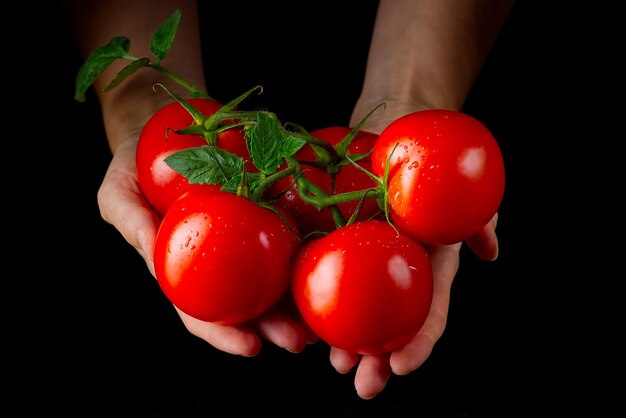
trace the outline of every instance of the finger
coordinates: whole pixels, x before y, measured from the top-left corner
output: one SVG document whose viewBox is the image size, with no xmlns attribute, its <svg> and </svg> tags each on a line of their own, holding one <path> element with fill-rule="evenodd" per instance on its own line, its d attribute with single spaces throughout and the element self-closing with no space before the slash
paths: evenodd
<svg viewBox="0 0 626 418">
<path fill-rule="evenodd" d="M 190 333 L 204 340 L 217 349 L 231 354 L 252 357 L 257 355 L 260 351 L 262 343 L 260 339 L 253 330 L 243 326 L 228 326 L 201 321 L 188 315 L 176 308 L 185 326 Z"/>
<path fill-rule="evenodd" d="M 430 355 L 435 344 L 442 335 L 446 325 L 450 298 L 451 285 L 458 270 L 460 244 L 433 247 L 429 249 L 433 268 L 433 298 L 427 319 L 418 333 L 407 345 L 391 354 L 390 363 L 393 373 L 397 375 L 406 375 L 421 366 Z"/>
<path fill-rule="evenodd" d="M 277 306 L 275 306 L 254 321 L 255 328 L 262 337 L 278 346 L 295 353 L 303 351 L 307 343 L 307 333 L 305 329 L 301 327 L 300 323 L 288 315 L 284 310 Z"/>
<path fill-rule="evenodd" d="M 313 344 L 320 340 L 319 338 L 304 319 L 300 313 L 292 297 L 290 292 L 288 292 L 277 304 L 285 315 L 289 316 L 292 320 L 296 321 L 301 329 L 305 332 L 306 336 L 306 342 L 309 344 Z"/>
<path fill-rule="evenodd" d="M 491 261 L 495 260 L 498 256 L 499 249 L 498 246 L 498 241 L 496 233 L 496 229 L 498 214 L 496 213 L 492 219 L 477 233 L 465 241 L 472 251 L 481 259 Z"/>
<path fill-rule="evenodd" d="M 366 399 L 371 399 L 384 389 L 388 381 L 391 374 L 391 370 L 388 353 L 381 355 L 363 355 L 359 362 L 355 377 L 355 388 L 359 397 Z"/>
<path fill-rule="evenodd" d="M 437 332 L 435 324 L 430 324 L 427 322 L 414 338 L 405 346 L 400 350 L 396 351 L 391 354 L 390 361 L 391 368 L 394 374 L 399 375 L 406 375 L 420 367 L 425 362 L 432 352 L 435 343 L 438 337 L 436 336 Z"/>
<path fill-rule="evenodd" d="M 344 374 L 348 373 L 354 367 L 358 364 L 361 355 L 346 352 L 346 351 L 333 347 L 331 347 L 330 352 L 330 362 L 337 372 Z"/>
</svg>

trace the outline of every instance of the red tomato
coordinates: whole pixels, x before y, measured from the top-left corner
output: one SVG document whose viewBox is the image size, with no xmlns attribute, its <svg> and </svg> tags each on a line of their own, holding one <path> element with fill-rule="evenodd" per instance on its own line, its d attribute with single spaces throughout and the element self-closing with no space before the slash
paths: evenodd
<svg viewBox="0 0 626 418">
<path fill-rule="evenodd" d="M 496 140 L 483 124 L 467 114 L 449 110 L 432 109 L 412 113 L 395 120 L 380 135 L 372 152 L 372 171 L 382 177 L 389 155 L 393 154 L 389 162 L 388 189 L 391 220 L 400 228 L 422 243 L 437 245 L 451 244 L 465 240 L 478 231 L 491 219 L 498 209 L 503 197 L 505 182 L 503 158 Z"/>
<path fill-rule="evenodd" d="M 336 229 L 334 220 L 328 206 L 320 211 L 312 205 L 302 201 L 295 186 L 293 177 L 287 177 L 273 184 L 270 188 L 270 193 L 278 194 L 288 188 L 290 189 L 277 201 L 276 206 L 282 209 L 293 217 L 302 232 L 307 233 L 315 231 L 322 231 L 329 232 Z M 352 164 L 340 169 L 335 178 L 334 194 L 362 190 L 378 186 L 376 182 Z M 336 145 L 350 132 L 352 128 L 341 126 L 332 126 L 313 131 L 309 133 L 316 138 L 328 141 L 332 145 Z M 331 195 L 331 175 L 322 169 L 302 164 L 302 168 L 306 177 L 327 193 Z M 349 154 L 365 154 L 370 152 L 377 138 L 376 134 L 363 131 L 359 131 L 350 145 Z M 369 197 L 361 207 L 357 220 L 366 220 L 382 210 L 375 199 Z M 359 204 L 357 200 L 342 203 L 338 205 L 340 211 L 347 221 Z M 305 146 L 298 152 L 297 157 L 300 161 L 314 161 L 316 157 L 310 146 Z M 369 156 L 356 162 L 367 170 L 371 169 Z"/>
<path fill-rule="evenodd" d="M 200 135 L 194 135 L 188 134 L 180 135 L 173 132 L 192 125 L 194 119 L 185 108 L 176 101 L 160 109 L 148 120 L 141 133 L 138 141 L 136 155 L 136 165 L 138 181 L 142 192 L 155 211 L 162 215 L 178 197 L 191 188 L 211 188 L 215 189 L 219 187 L 195 184 L 191 186 L 187 179 L 168 166 L 163 160 L 172 153 L 188 148 L 208 145 L 207 141 Z M 218 135 L 217 146 L 243 157 L 249 160 L 244 138 L 243 132 L 235 128 L 224 131 Z M 197 98 L 188 100 L 196 108 L 205 115 L 209 116 L 219 110 L 223 105 L 212 100 Z M 247 168 L 252 169 L 252 165 Z"/>
<path fill-rule="evenodd" d="M 396 231 L 385 221 L 371 220 L 356 223 L 340 228 L 323 237 L 306 243 L 296 257 L 292 274 L 292 295 L 301 315 L 316 334 L 330 345 L 352 353 L 367 354 L 379 354 L 399 349 L 411 340 L 423 325 L 429 311 L 433 293 L 432 270 L 429 256 L 422 245 L 404 234 L 397 235 Z"/>
<path fill-rule="evenodd" d="M 299 240 L 277 214 L 247 199 L 227 192 L 213 191 L 207 188 L 193 188 L 173 203 L 164 216 L 156 238 L 154 260 L 155 274 L 161 288 L 170 301 L 181 310 L 200 320 L 230 325 L 243 323 L 260 315 L 277 302 L 287 291 L 289 286 L 292 254 L 299 244 Z"/>
</svg>

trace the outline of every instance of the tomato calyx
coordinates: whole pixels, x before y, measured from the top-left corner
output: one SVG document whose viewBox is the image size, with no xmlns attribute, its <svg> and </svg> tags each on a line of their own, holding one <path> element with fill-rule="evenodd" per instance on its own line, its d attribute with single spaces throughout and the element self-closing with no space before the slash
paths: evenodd
<svg viewBox="0 0 626 418">
<path fill-rule="evenodd" d="M 391 219 L 391 206 L 389 202 L 389 190 L 388 186 L 389 182 L 389 175 L 392 157 L 396 150 L 399 145 L 398 141 L 393 147 L 386 160 L 382 177 L 381 182 L 384 193 L 381 199 L 381 205 L 386 220 L 396 231 L 398 234 L 398 229 L 393 223 Z"/>
<path fill-rule="evenodd" d="M 228 130 L 254 122 L 254 116 L 251 112 L 241 111 L 236 111 L 236 106 L 255 91 L 262 90 L 261 86 L 255 86 L 229 102 L 223 105 L 215 112 L 207 116 L 192 105 L 189 101 L 172 91 L 162 84 L 158 84 L 154 87 L 160 87 L 173 98 L 189 113 L 193 120 L 192 124 L 184 128 L 174 131 L 180 135 L 189 134 L 203 136 L 207 143 L 214 146 L 217 145 L 217 138 L 219 134 Z"/>
</svg>

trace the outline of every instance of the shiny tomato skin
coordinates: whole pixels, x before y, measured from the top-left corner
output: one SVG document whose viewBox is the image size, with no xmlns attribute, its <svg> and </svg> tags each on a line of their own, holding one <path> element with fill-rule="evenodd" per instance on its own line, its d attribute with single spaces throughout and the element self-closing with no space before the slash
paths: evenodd
<svg viewBox="0 0 626 418">
<path fill-rule="evenodd" d="M 163 218 L 156 237 L 154 258 L 155 274 L 162 291 L 173 304 L 186 313 L 200 320 L 229 325 L 240 324 L 257 317 L 271 307 L 287 292 L 290 280 L 291 256 L 299 244 L 299 240 L 276 213 L 261 207 L 249 200 L 230 193 L 197 188 L 190 190 L 174 202 Z"/>
<path fill-rule="evenodd" d="M 463 241 L 478 231 L 491 219 L 498 209 L 503 197 L 505 185 L 504 161 L 497 142 L 490 132 L 480 121 L 464 113 L 450 110 L 432 109 L 411 113 L 392 122 L 379 136 L 372 153 L 372 171 L 382 177 L 388 156 L 394 152 L 389 162 L 388 189 L 391 220 L 400 228 L 424 244 L 445 245 Z"/>
<path fill-rule="evenodd" d="M 386 221 L 368 220 L 340 228 L 323 237 L 307 242 L 296 255 L 292 276 L 291 289 L 294 300 L 302 316 L 313 331 L 328 344 L 351 353 L 366 354 L 381 354 L 401 348 L 413 338 L 422 326 L 429 312 L 433 292 L 432 269 L 429 255 L 421 244 L 401 232 L 400 236 Z"/>
<path fill-rule="evenodd" d="M 293 177 L 287 177 L 273 184 L 270 189 L 271 193 L 277 194 L 284 190 L 288 191 L 277 201 L 276 206 L 282 208 L 293 217 L 303 233 L 318 231 L 330 232 L 337 229 L 329 207 L 324 208 L 320 211 L 310 204 L 303 202 L 298 193 Z M 373 180 L 356 167 L 351 165 L 341 168 L 335 177 L 335 194 L 361 190 L 378 186 Z M 378 136 L 372 132 L 359 131 L 350 145 L 348 154 L 365 154 L 371 151 Z M 332 145 L 337 145 L 352 129 L 345 126 L 329 126 L 309 132 L 314 137 L 328 141 Z M 324 170 L 304 164 L 301 165 L 306 177 L 329 194 L 331 193 L 331 176 Z M 360 209 L 357 219 L 362 220 L 368 219 L 381 211 L 376 199 L 368 198 Z M 347 220 L 358 206 L 359 200 L 340 203 L 339 210 Z M 298 152 L 297 157 L 300 161 L 315 161 L 315 155 L 310 146 L 305 146 Z M 358 161 L 359 165 L 369 171 L 372 167 L 369 156 Z"/>
<path fill-rule="evenodd" d="M 179 136 L 174 131 L 193 125 L 193 118 L 185 108 L 177 102 L 173 102 L 159 109 L 148 121 L 142 130 L 138 141 L 136 155 L 136 166 L 138 181 L 142 192 L 155 211 L 163 216 L 172 203 L 185 192 L 191 188 L 211 188 L 216 189 L 220 186 L 213 186 L 194 184 L 190 185 L 187 179 L 168 166 L 164 159 L 172 153 L 188 148 L 208 145 L 207 141 L 200 135 L 183 134 Z M 218 146 L 249 160 L 243 133 L 239 128 L 233 128 L 219 134 L 217 142 Z M 201 98 L 195 98 L 187 101 L 206 116 L 212 115 L 224 105 L 215 101 Z"/>
</svg>

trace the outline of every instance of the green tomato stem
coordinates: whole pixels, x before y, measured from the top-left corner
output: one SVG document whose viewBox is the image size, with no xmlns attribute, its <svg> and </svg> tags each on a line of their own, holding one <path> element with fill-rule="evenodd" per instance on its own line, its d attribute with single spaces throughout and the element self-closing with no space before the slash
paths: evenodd
<svg viewBox="0 0 626 418">
<path fill-rule="evenodd" d="M 163 74 L 173 81 L 191 92 L 192 97 L 201 97 L 213 100 L 215 100 L 207 94 L 207 93 L 188 82 L 181 77 L 158 64 L 149 63 L 147 66 Z"/>
<path fill-rule="evenodd" d="M 309 180 L 304 176 L 299 176 L 297 182 L 297 184 L 300 197 L 305 202 L 312 205 L 318 209 L 321 209 L 325 207 L 332 206 L 351 201 L 364 199 L 364 197 L 378 199 L 385 196 L 385 190 L 380 187 L 366 189 L 355 191 L 329 195 L 326 193 L 314 183 Z M 309 194 L 310 191 L 313 195 Z"/>
</svg>

